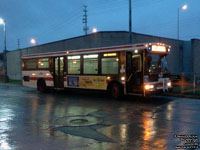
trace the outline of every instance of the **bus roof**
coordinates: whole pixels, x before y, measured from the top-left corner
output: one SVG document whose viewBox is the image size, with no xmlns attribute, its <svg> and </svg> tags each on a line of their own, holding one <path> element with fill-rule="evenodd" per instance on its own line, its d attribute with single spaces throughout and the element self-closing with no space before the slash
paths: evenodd
<svg viewBox="0 0 200 150">
<path fill-rule="evenodd" d="M 35 54 L 25 55 L 20 58 L 25 59 L 36 58 L 49 57 L 53 57 L 69 55 L 85 54 L 94 53 L 106 52 L 123 51 L 132 51 L 137 49 L 138 50 L 147 49 L 148 46 L 153 45 L 162 45 L 167 47 L 171 47 L 165 44 L 157 43 L 142 43 L 140 44 L 123 45 L 117 46 L 104 47 L 96 48 L 86 49 L 70 50 L 54 52 L 45 53 L 41 53 Z"/>
</svg>

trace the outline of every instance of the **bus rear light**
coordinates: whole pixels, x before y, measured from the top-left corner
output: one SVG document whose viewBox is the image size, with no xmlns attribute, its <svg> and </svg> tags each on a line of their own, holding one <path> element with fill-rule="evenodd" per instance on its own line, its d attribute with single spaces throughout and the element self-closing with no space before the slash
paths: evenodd
<svg viewBox="0 0 200 150">
<path fill-rule="evenodd" d="M 32 76 L 36 76 L 36 74 L 34 73 L 32 73 Z"/>
<path fill-rule="evenodd" d="M 46 73 L 46 76 L 50 76 L 50 74 L 48 73 Z"/>
</svg>

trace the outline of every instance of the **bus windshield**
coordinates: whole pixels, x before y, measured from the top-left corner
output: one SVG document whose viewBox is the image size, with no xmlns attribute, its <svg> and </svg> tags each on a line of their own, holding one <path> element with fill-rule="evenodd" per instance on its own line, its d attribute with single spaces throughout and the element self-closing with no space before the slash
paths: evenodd
<svg viewBox="0 0 200 150">
<path fill-rule="evenodd" d="M 159 73 L 163 72 L 164 73 L 168 72 L 168 65 L 166 57 L 164 55 L 152 54 L 148 54 L 147 59 L 147 68 L 146 68 L 148 73 L 152 74 Z"/>
</svg>

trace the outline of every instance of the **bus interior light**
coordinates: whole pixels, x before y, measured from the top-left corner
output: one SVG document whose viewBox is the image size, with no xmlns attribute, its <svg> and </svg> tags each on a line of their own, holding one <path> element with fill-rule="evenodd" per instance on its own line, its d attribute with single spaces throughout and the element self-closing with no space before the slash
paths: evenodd
<svg viewBox="0 0 200 150">
<path fill-rule="evenodd" d="M 106 53 L 102 56 L 106 57 L 113 56 L 117 56 L 117 54 L 115 53 Z"/>
<path fill-rule="evenodd" d="M 80 59 L 80 56 L 68 56 L 68 59 Z"/>
<path fill-rule="evenodd" d="M 98 58 L 98 55 L 96 54 L 92 54 L 94 55 L 85 55 L 82 57 L 87 58 Z"/>
</svg>

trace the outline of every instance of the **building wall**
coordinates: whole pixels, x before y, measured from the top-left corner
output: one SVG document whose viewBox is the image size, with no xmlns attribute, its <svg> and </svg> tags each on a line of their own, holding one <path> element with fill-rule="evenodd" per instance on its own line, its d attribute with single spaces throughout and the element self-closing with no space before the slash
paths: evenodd
<svg viewBox="0 0 200 150">
<path fill-rule="evenodd" d="M 191 44 L 192 45 L 193 59 L 192 64 L 193 62 L 193 67 L 194 73 L 200 74 L 200 40 L 196 39 L 192 39 Z"/>
<path fill-rule="evenodd" d="M 192 60 L 193 56 L 193 52 L 191 44 L 191 41 L 185 41 L 183 47 L 181 47 L 181 48 L 183 52 L 183 56 L 182 54 L 183 60 L 182 58 L 183 66 L 183 70 L 182 72 L 188 73 L 192 73 L 193 71 L 193 58 Z"/>
<path fill-rule="evenodd" d="M 32 54 L 37 53 L 42 53 L 60 51 L 72 50 L 79 49 L 92 48 L 101 47 L 114 46 L 121 45 L 125 45 L 129 44 L 128 33 L 129 32 L 118 31 L 116 32 L 101 32 L 84 36 L 68 39 L 41 45 L 33 47 L 25 48 L 21 50 L 13 51 L 7 53 L 7 57 L 8 75 L 10 79 L 14 79 L 21 80 L 21 56 L 24 55 Z M 171 53 L 172 54 L 167 57 L 169 64 L 169 69 L 172 74 L 179 74 L 184 70 L 183 59 L 183 53 L 181 48 L 183 48 L 185 44 L 184 41 L 177 40 L 165 38 L 146 35 L 134 33 L 132 35 L 132 43 L 141 43 L 158 42 L 168 44 L 172 46 Z"/>
<path fill-rule="evenodd" d="M 4 71 L 3 62 L 3 53 L 0 53 L 0 76 L 3 75 Z"/>
<path fill-rule="evenodd" d="M 21 80 L 22 69 L 20 68 L 22 68 L 21 65 L 21 51 L 11 51 L 13 52 L 8 52 L 7 55 L 7 71 L 9 79 L 17 80 Z"/>
</svg>

